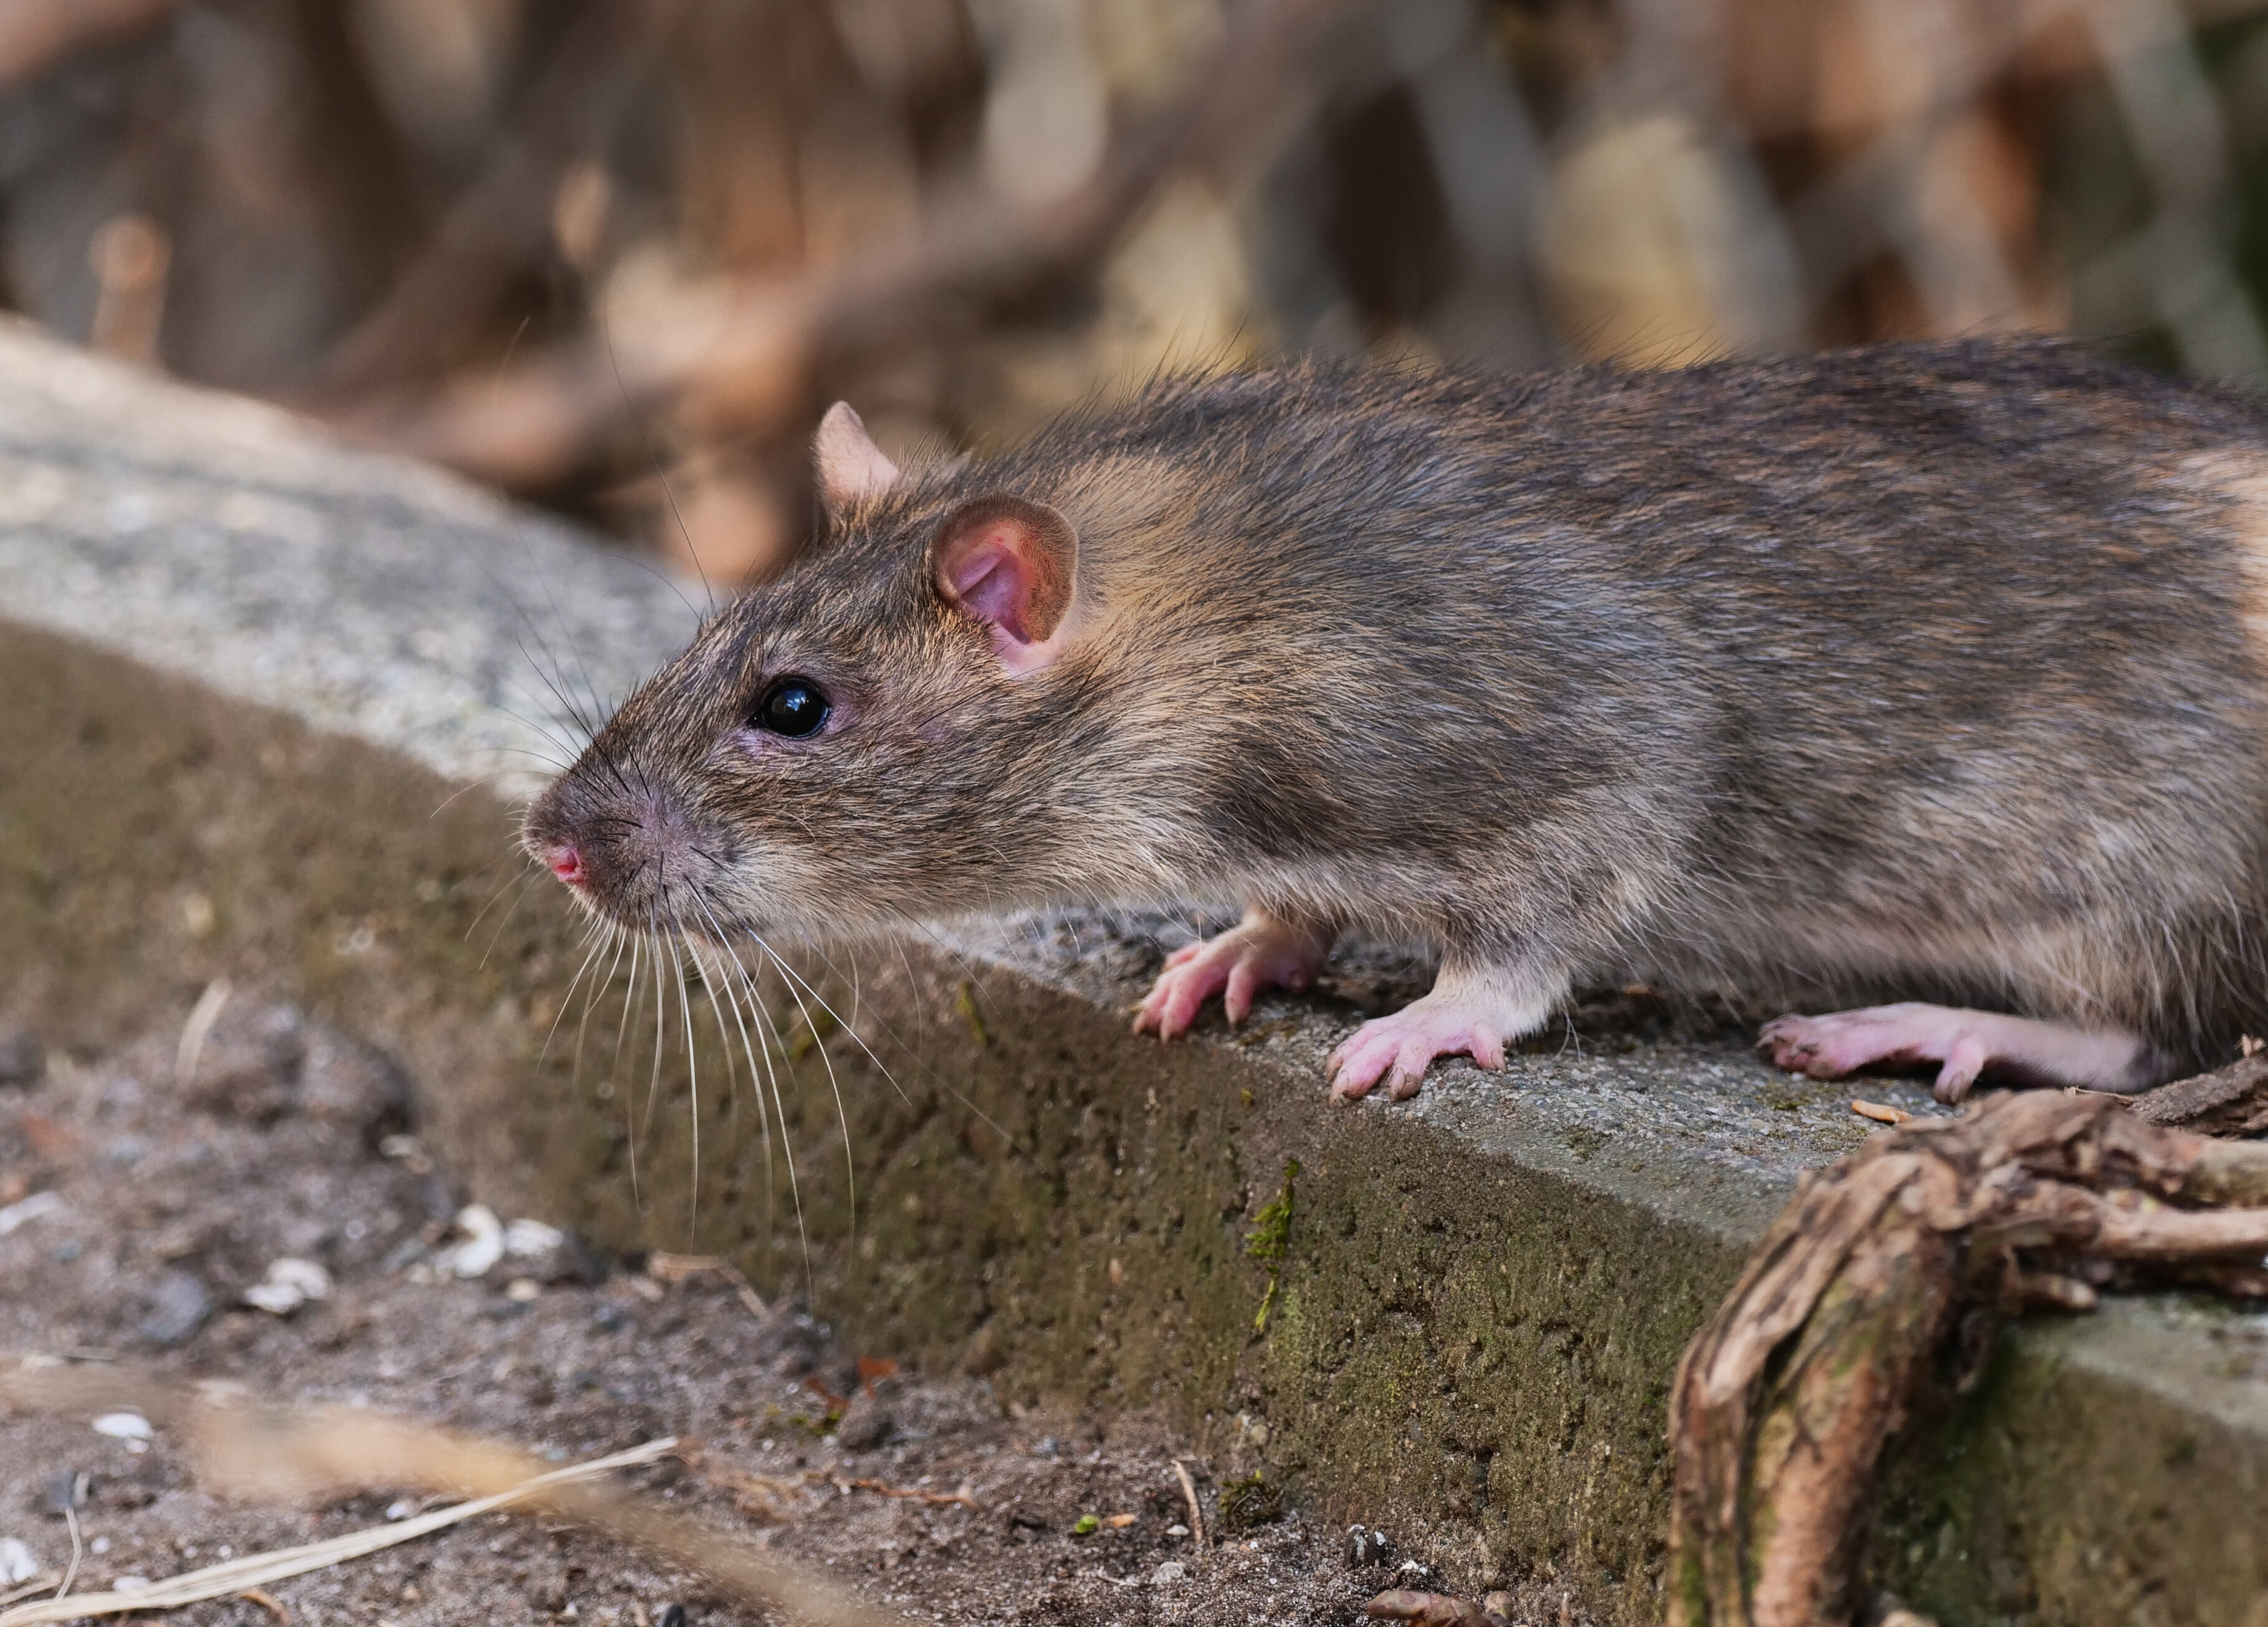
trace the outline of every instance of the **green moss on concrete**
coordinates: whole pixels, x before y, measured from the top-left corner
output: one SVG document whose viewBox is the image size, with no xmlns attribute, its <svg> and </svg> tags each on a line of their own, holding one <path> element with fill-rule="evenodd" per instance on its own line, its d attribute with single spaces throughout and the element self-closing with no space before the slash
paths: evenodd
<svg viewBox="0 0 2268 1627">
<path fill-rule="evenodd" d="M 1899 1454 L 1869 1566 L 1877 1580 L 1947 1622 L 2198 1623 L 2210 1627 L 2259 1627 L 2268 1621 L 2268 1536 L 2257 1514 L 2268 1489 L 2268 1322 L 2218 1306 L 2114 1303 L 2094 1319 L 2033 1318 L 2002 1339 L 1971 1387 L 1936 1410 Z M 2166 1339 L 2169 1321 L 2184 1337 Z"/>
</svg>

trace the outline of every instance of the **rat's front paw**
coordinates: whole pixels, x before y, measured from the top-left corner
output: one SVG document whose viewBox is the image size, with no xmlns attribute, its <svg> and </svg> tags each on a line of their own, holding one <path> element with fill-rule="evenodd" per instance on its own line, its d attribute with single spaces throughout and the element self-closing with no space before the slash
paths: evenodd
<svg viewBox="0 0 2268 1627">
<path fill-rule="evenodd" d="M 1333 1052 L 1325 1070 L 1334 1096 L 1344 1099 L 1362 1097 L 1385 1076 L 1390 1100 L 1403 1101 L 1417 1093 L 1430 1062 L 1440 1056 L 1467 1054 L 1481 1067 L 1492 1070 L 1503 1067 L 1507 1028 L 1492 1009 L 1479 1009 L 1463 997 L 1435 990 L 1393 1014 L 1368 1021 Z"/>
<path fill-rule="evenodd" d="M 1212 939 L 1190 944 L 1173 953 L 1134 1020 L 1137 1033 L 1154 1029 L 1163 1042 L 1188 1030 L 1207 999 L 1222 992 L 1226 1016 L 1233 1026 L 1249 1014 L 1255 994 L 1267 987 L 1304 990 L 1329 953 L 1329 937 L 1252 909 L 1236 927 Z"/>
</svg>

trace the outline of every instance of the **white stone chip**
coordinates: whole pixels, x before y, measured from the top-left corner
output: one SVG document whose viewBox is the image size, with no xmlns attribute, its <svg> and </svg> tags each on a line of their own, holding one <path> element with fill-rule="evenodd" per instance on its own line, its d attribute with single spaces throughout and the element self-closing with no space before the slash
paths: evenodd
<svg viewBox="0 0 2268 1627">
<path fill-rule="evenodd" d="M 99 1416 L 92 1422 L 96 1432 L 113 1439 L 132 1441 L 146 1441 L 153 1438 L 154 1431 L 147 1419 L 137 1412 L 120 1411 Z"/>
<path fill-rule="evenodd" d="M 264 1281 L 245 1291 L 242 1298 L 246 1304 L 279 1316 L 287 1315 L 306 1302 L 327 1299 L 332 1292 L 333 1283 L 328 1271 L 317 1263 L 287 1255 L 270 1263 Z"/>
<path fill-rule="evenodd" d="M 461 1240 L 438 1252 L 434 1262 L 442 1271 L 461 1278 L 475 1278 L 483 1276 L 504 1257 L 506 1248 L 505 1228 L 492 1210 L 481 1204 L 466 1206 L 456 1217 L 455 1226 L 464 1235 Z"/>
<path fill-rule="evenodd" d="M 67 1206 L 60 1194 L 50 1191 L 33 1195 L 11 1204 L 0 1208 L 0 1237 L 7 1236 L 27 1223 L 63 1212 Z"/>
<path fill-rule="evenodd" d="M 562 1246 L 565 1240 L 565 1233 L 538 1220 L 524 1218 L 512 1220 L 504 1231 L 504 1251 L 513 1258 L 537 1258 L 548 1254 Z"/>
</svg>

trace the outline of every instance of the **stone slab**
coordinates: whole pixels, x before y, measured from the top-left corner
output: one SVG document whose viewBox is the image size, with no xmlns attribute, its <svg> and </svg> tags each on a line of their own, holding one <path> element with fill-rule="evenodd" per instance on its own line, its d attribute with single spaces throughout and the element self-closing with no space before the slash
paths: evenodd
<svg viewBox="0 0 2268 1627">
<path fill-rule="evenodd" d="M 566 899 L 512 855 L 512 797 L 600 705 L 687 635 L 702 595 L 433 472 L 353 452 L 267 408 L 186 390 L 5 328 L 0 342 L 0 1014 L 69 1046 L 183 1011 L 217 975 L 271 988 L 394 1051 L 418 1083 L 422 1136 L 483 1196 L 578 1226 L 608 1248 L 717 1251 L 879 1348 L 990 1374 L 1005 1395 L 1166 1405 L 1198 1430 L 1221 1476 L 1259 1473 L 1336 1514 L 1386 1526 L 1465 1582 L 1545 1573 L 1612 1622 L 1656 1620 L 1664 1506 L 1663 1402 L 1675 1356 L 1800 1174 L 1858 1145 L 1848 1095 L 1760 1068 L 1733 1028 L 1628 994 L 1602 993 L 1492 1076 L 1453 1065 L 1410 1104 L 1328 1105 L 1320 1060 L 1357 1020 L 1423 987 L 1423 969 L 1382 948 L 1344 954 L 1312 998 L 1264 1000 L 1248 1026 L 1162 1049 L 1126 1031 L 1127 1007 L 1195 917 L 1049 917 L 864 948 L 799 951 L 784 969 L 585 963 Z M 1881 1577 L 1949 1622 L 2256 1621 L 2268 1572 L 2247 1493 L 2268 1476 L 2268 1320 L 2151 1299 L 2080 1321 L 2016 1328 L 1977 1384 L 1902 1447 L 1874 1561 Z M 1926 1109 L 1914 1086 L 1882 1081 L 1867 1093 Z"/>
</svg>

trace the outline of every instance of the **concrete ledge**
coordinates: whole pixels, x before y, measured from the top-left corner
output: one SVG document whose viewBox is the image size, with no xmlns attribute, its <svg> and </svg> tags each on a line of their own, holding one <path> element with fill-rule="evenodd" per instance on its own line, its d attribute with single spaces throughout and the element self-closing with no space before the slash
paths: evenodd
<svg viewBox="0 0 2268 1627">
<path fill-rule="evenodd" d="M 741 1051 L 733 1020 L 696 995 L 690 1070 L 674 987 L 655 1071 L 653 990 L 617 977 L 585 1029 L 578 1003 L 546 1048 L 580 959 L 567 901 L 511 856 L 511 783 L 571 722 L 563 695 L 616 691 L 684 637 L 693 615 L 675 585 L 431 473 L 343 451 L 273 412 L 163 385 L 10 331 L 0 346 L 0 1016 L 71 1045 L 183 1009 L 216 974 L 268 986 L 394 1052 L 417 1082 L 423 1135 L 483 1196 L 580 1227 L 607 1246 L 731 1252 L 762 1285 L 798 1290 L 871 1345 L 994 1373 L 1011 1390 L 1167 1405 L 1199 1429 L 1224 1475 L 1258 1472 L 1312 1503 L 1390 1528 L 1464 1578 L 1550 1573 L 1613 1622 L 1654 1620 L 1664 1505 L 1663 1399 L 1675 1356 L 1798 1174 L 1858 1142 L 1847 1097 L 1760 1069 L 1738 1041 L 1633 999 L 1602 998 L 1498 1077 L 1453 1068 L 1412 1104 L 1330 1109 L 1317 1084 L 1320 1058 L 1365 1009 L 1403 998 L 1423 975 L 1384 953 L 1344 958 L 1313 1000 L 1265 1002 L 1246 1029 L 1163 1049 L 1126 1033 L 1125 1009 L 1185 924 L 1067 917 L 799 961 L 849 1033 L 770 976 L 758 980 L 780 1032 L 765 1064 Z M 2268 1479 L 2268 1321 L 2167 1300 L 2014 1331 L 1980 1385 L 1910 1442 L 1892 1479 L 1877 1569 L 1912 1601 L 1964 1622 L 2256 1621 L 2268 1564 L 2248 1493 Z"/>
</svg>

